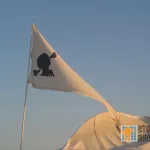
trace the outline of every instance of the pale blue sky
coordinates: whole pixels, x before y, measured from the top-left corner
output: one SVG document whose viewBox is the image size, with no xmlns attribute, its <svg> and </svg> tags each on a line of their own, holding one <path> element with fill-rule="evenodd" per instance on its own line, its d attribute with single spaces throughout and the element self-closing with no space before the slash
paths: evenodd
<svg viewBox="0 0 150 150">
<path fill-rule="evenodd" d="M 26 77 L 31 25 L 34 21 L 37 27 L 40 31 L 67 63 L 86 80 L 101 93 L 103 97 L 109 101 L 117 111 L 143 116 L 150 115 L 150 78 L 150 58 L 150 0 L 141 1 L 139 0 L 113 1 L 87 0 L 77 1 L 49 1 L 29 0 L 21 1 L 17 0 L 11 1 L 0 0 L 0 36 L 1 42 L 0 46 L 1 52 L 0 66 L 1 70 L 0 91 L 1 96 L 0 103 L 0 149 L 7 150 L 15 150 L 19 149 L 21 127 Z M 102 104 L 85 97 L 69 93 L 65 93 L 50 91 L 44 91 L 36 90 L 29 86 L 26 122 L 25 125 L 25 133 L 23 146 L 23 150 L 53 150 L 61 147 L 81 124 L 93 115 L 107 111 Z"/>
</svg>

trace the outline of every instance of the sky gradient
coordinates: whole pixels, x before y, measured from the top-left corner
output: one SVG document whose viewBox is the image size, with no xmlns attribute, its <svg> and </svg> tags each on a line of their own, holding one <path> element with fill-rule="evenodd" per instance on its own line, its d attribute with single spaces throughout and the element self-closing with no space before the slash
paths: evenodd
<svg viewBox="0 0 150 150">
<path fill-rule="evenodd" d="M 0 103 L 0 149 L 5 150 L 15 150 L 19 149 L 23 108 L 27 68 L 31 26 L 33 22 L 51 45 L 70 66 L 99 92 L 104 98 L 108 100 L 117 111 L 142 116 L 150 116 L 150 78 L 150 58 L 150 1 L 131 0 L 121 1 L 117 0 L 111 1 L 102 1 L 98 0 L 92 1 L 88 0 L 76 1 L 48 1 L 31 0 L 21 1 L 17 0 L 9 1 L 0 0 L 0 24 L 1 42 L 0 46 L 1 52 L 0 66 L 1 70 L 0 91 L 1 96 Z M 49 91 L 44 91 L 33 89 L 30 84 L 29 89 L 27 103 L 27 110 L 25 126 L 25 132 L 23 146 L 23 150 L 54 150 L 64 145 L 77 128 L 89 118 L 96 114 L 107 111 L 102 104 L 83 96 L 68 93 Z"/>
</svg>

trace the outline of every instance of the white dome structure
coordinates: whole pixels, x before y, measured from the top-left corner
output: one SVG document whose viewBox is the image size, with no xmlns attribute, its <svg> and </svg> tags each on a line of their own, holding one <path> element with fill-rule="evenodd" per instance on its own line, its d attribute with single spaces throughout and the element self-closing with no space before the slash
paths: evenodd
<svg viewBox="0 0 150 150">
<path fill-rule="evenodd" d="M 116 127 L 115 121 L 113 121 L 111 115 L 110 117 L 110 113 L 106 112 L 106 113 L 99 114 L 94 117 L 93 117 L 83 124 L 74 134 L 69 140 L 63 149 L 64 150 L 150 150 L 150 142 L 129 142 L 131 143 L 123 142 L 121 140 L 121 134 L 117 128 Z M 150 125 L 150 117 L 143 117 L 133 116 L 126 114 L 117 112 L 117 115 L 122 126 L 123 125 Z"/>
</svg>

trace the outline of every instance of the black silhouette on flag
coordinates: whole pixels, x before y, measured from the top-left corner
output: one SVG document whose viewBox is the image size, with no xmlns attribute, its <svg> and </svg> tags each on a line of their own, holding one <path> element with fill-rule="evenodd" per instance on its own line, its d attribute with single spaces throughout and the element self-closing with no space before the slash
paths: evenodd
<svg viewBox="0 0 150 150">
<path fill-rule="evenodd" d="M 54 51 L 50 57 L 45 53 L 41 54 L 37 59 L 37 65 L 39 68 L 39 70 L 33 70 L 34 77 L 35 76 L 37 76 L 42 69 L 42 73 L 39 75 L 44 76 L 48 76 L 46 77 L 51 76 L 55 77 L 54 76 L 54 74 L 52 69 L 49 69 L 49 67 L 51 64 L 51 60 L 52 58 L 56 58 L 56 56 L 57 56 L 55 52 Z"/>
</svg>

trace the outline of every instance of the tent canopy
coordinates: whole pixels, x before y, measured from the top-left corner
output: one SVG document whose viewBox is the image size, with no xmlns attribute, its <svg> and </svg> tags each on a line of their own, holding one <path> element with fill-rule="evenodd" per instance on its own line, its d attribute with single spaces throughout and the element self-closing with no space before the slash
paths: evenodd
<svg viewBox="0 0 150 150">
<path fill-rule="evenodd" d="M 99 114 L 93 117 L 83 124 L 74 134 L 69 140 L 65 146 L 63 150 L 72 150 L 70 149 L 79 150 L 121 150 L 126 149 L 139 150 L 150 150 L 150 142 L 136 142 L 126 143 L 121 141 L 121 137 L 119 132 L 116 127 L 116 122 L 112 120 L 112 119 L 109 113 L 107 112 L 105 113 Z M 144 117 L 134 116 L 122 113 L 117 112 L 117 115 L 122 125 L 150 125 L 150 117 Z"/>
</svg>

